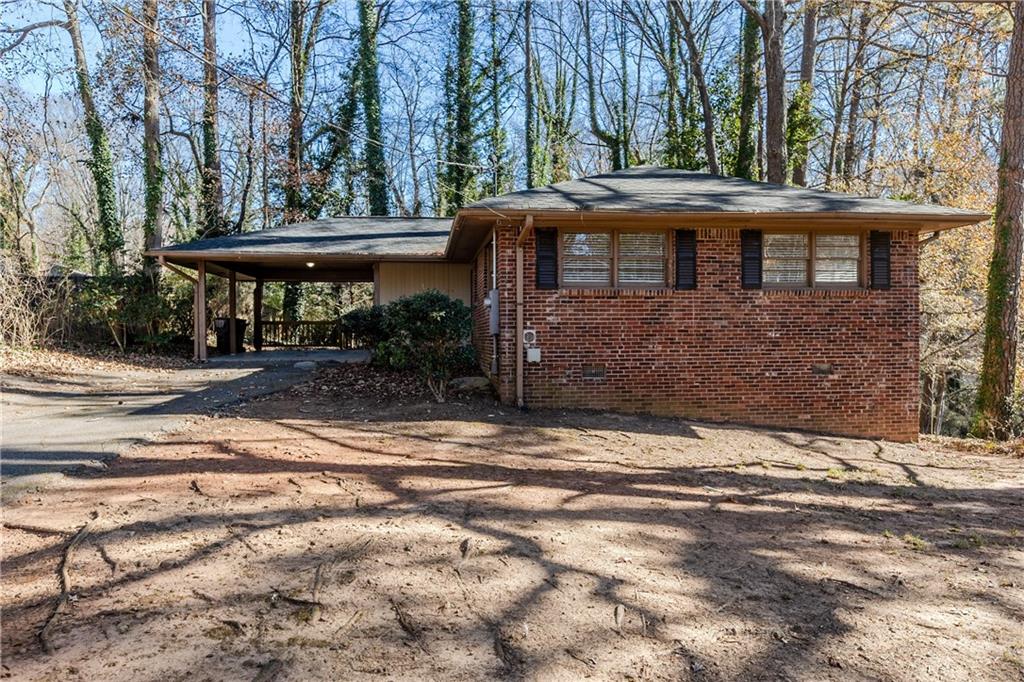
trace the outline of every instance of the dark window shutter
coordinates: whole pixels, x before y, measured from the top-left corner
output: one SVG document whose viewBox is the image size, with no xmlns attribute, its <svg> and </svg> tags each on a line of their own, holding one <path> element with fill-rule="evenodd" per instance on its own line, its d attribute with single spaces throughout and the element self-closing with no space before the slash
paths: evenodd
<svg viewBox="0 0 1024 682">
<path fill-rule="evenodd" d="M 891 285 L 891 232 L 873 231 L 870 234 L 870 285 L 872 289 L 889 289 Z"/>
<path fill-rule="evenodd" d="M 536 281 L 536 288 L 541 289 L 554 289 L 558 287 L 557 237 L 557 230 L 552 228 L 535 229 L 536 255 L 535 259 Z"/>
<path fill-rule="evenodd" d="M 679 290 L 691 290 L 697 288 L 696 260 L 696 231 L 691 229 L 681 229 L 675 231 L 675 248 L 676 258 L 675 273 L 676 277 L 675 288 Z"/>
<path fill-rule="evenodd" d="M 741 283 L 743 289 L 760 289 L 762 285 L 762 232 L 758 230 L 741 230 Z"/>
</svg>

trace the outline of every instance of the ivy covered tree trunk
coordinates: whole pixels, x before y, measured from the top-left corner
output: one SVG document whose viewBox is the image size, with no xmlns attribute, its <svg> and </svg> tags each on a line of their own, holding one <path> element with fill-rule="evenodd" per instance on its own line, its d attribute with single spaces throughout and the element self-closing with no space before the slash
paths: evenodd
<svg viewBox="0 0 1024 682">
<path fill-rule="evenodd" d="M 757 65 L 760 56 L 759 45 L 759 27 L 756 17 L 748 11 L 743 16 L 741 58 L 739 126 L 735 175 L 742 178 L 755 179 L 755 169 L 757 157 L 757 145 L 755 131 L 755 116 L 759 87 Z M 752 0 L 755 8 L 757 0 Z"/>
<path fill-rule="evenodd" d="M 491 0 L 489 17 L 490 63 L 488 68 L 490 128 L 488 132 L 490 176 L 487 191 L 489 195 L 496 196 L 511 189 L 511 175 L 507 155 L 506 136 L 502 119 L 502 106 L 503 90 L 506 84 L 504 61 L 499 35 L 499 10 L 497 0 Z"/>
<path fill-rule="evenodd" d="M 476 161 L 473 145 L 475 136 L 473 116 L 475 97 L 477 90 L 474 82 L 473 65 L 474 20 L 472 7 L 469 0 L 458 0 L 457 9 L 455 57 L 449 82 L 448 104 L 450 111 L 446 113 L 450 123 L 450 137 L 448 141 L 447 164 L 444 175 L 445 208 L 447 213 L 453 213 L 470 201 L 470 189 L 475 175 L 473 167 Z"/>
<path fill-rule="evenodd" d="M 360 37 L 360 59 L 362 98 L 367 137 L 365 151 L 369 208 L 371 215 L 384 216 L 390 214 L 386 164 L 382 142 L 381 101 L 377 50 L 378 18 L 378 10 L 375 0 L 360 0 L 359 9 Z"/>
<path fill-rule="evenodd" d="M 159 248 L 162 244 L 165 219 L 163 207 L 163 188 L 164 172 L 161 160 L 160 127 L 160 71 L 158 53 L 158 0 L 143 0 L 142 17 L 145 26 L 143 43 L 144 112 L 143 116 L 144 134 L 145 217 L 143 227 L 144 245 L 147 250 Z M 151 258 L 147 258 L 144 263 L 147 284 L 154 293 L 158 286 L 160 270 L 159 265 Z"/>
<path fill-rule="evenodd" d="M 810 132 L 808 126 L 813 127 L 811 108 L 817 41 L 818 0 L 806 0 L 804 12 L 803 35 L 800 69 L 800 85 L 791 106 L 790 127 L 794 132 L 790 135 L 793 170 L 792 178 L 794 185 L 807 186 L 807 161 L 809 150 Z"/>
<path fill-rule="evenodd" d="M 994 220 L 994 245 L 988 280 L 983 361 L 972 432 L 977 436 L 1008 437 L 1009 402 L 1013 394 L 1016 365 L 1021 267 L 1024 242 L 1024 2 L 1014 5 L 1014 27 L 1010 50 L 997 182 L 996 210 Z"/>
<path fill-rule="evenodd" d="M 524 78 L 525 100 L 525 135 L 526 157 L 526 185 L 528 189 L 536 186 L 536 173 L 535 158 L 537 145 L 533 77 L 532 30 L 532 0 L 525 0 L 524 9 L 524 47 L 525 57 Z"/>
<path fill-rule="evenodd" d="M 204 71 L 203 84 L 204 94 L 202 124 L 203 163 L 202 176 L 203 226 L 203 237 L 221 236 L 226 233 L 223 212 L 223 196 L 218 127 L 219 106 L 218 101 L 219 94 L 216 37 L 216 0 L 203 0 L 202 10 Z"/>
<path fill-rule="evenodd" d="M 103 264 L 104 274 L 118 274 L 121 269 L 119 257 L 124 247 L 124 237 L 117 211 L 113 158 L 107 134 L 94 102 L 91 83 L 77 10 L 77 0 L 63 0 L 68 20 L 65 26 L 71 38 L 79 94 L 83 108 L 85 129 L 90 146 L 89 169 L 95 183 L 99 234 L 97 245 L 99 251 L 97 261 Z"/>
</svg>

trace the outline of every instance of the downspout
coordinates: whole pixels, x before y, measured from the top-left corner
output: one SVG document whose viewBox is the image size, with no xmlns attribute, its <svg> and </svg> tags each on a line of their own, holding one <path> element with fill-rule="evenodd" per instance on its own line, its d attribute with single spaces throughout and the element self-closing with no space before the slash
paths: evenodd
<svg viewBox="0 0 1024 682">
<path fill-rule="evenodd" d="M 533 229 L 533 214 L 528 214 L 525 218 L 524 225 L 518 236 L 516 243 L 516 293 L 515 297 L 516 311 L 515 344 L 516 360 L 515 364 L 516 376 L 516 405 L 520 408 L 525 408 L 524 387 L 524 345 L 523 341 L 524 317 L 524 242 Z"/>
</svg>

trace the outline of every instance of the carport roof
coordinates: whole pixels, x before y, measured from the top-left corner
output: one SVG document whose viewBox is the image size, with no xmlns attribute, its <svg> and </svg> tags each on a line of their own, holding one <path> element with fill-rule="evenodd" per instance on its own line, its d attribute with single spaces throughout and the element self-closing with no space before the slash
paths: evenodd
<svg viewBox="0 0 1024 682">
<path fill-rule="evenodd" d="M 258 260 L 264 258 L 275 260 L 292 258 L 306 260 L 321 258 L 353 259 L 367 261 L 403 259 L 442 259 L 451 229 L 452 218 L 368 217 L 341 217 L 316 220 L 253 232 L 199 240 L 149 251 L 147 255 L 165 258 L 173 262 L 184 262 L 196 260 Z"/>
</svg>

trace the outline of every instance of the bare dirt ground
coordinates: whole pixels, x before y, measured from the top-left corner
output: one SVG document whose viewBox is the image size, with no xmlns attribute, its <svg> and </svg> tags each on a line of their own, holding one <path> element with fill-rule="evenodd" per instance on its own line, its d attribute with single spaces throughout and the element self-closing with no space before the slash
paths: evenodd
<svg viewBox="0 0 1024 682">
<path fill-rule="evenodd" d="M 259 400 L 114 459 L 106 472 L 76 476 L 68 485 L 22 498 L 3 511 L 3 675 L 25 680 L 134 680 L 486 679 L 500 677 L 557 680 L 595 679 L 1024 680 L 1024 459 L 954 451 L 934 441 L 912 446 L 669 420 L 567 412 L 514 413 L 483 399 L 431 405 L 415 383 L 358 366 L 321 371 L 318 381 Z"/>
</svg>

